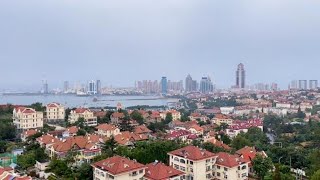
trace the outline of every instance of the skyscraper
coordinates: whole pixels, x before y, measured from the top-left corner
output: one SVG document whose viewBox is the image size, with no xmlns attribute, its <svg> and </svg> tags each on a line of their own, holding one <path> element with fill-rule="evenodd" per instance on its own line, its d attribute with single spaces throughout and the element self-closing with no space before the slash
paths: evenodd
<svg viewBox="0 0 320 180">
<path fill-rule="evenodd" d="M 185 84 L 185 91 L 188 92 L 192 92 L 197 91 L 197 81 L 192 79 L 191 75 L 190 74 L 186 77 Z"/>
<path fill-rule="evenodd" d="M 318 88 L 318 80 L 309 80 L 309 89 L 313 90 Z"/>
<path fill-rule="evenodd" d="M 97 94 L 101 95 L 102 93 L 102 88 L 101 90 L 102 86 L 101 88 L 101 82 L 102 81 L 98 80 L 96 82 L 96 90 Z"/>
<path fill-rule="evenodd" d="M 307 88 L 307 80 L 299 80 L 299 89 L 302 90 L 306 90 Z"/>
<path fill-rule="evenodd" d="M 49 92 L 48 85 L 47 81 L 44 81 L 43 88 L 43 94 L 48 94 Z"/>
<path fill-rule="evenodd" d="M 210 78 L 211 77 L 202 77 L 201 81 L 200 82 L 200 92 L 205 94 L 209 93 L 213 91 L 213 84 Z"/>
<path fill-rule="evenodd" d="M 245 88 L 245 81 L 246 75 L 245 71 L 244 66 L 241 62 L 238 66 L 236 73 L 236 87 L 239 88 Z"/>
<path fill-rule="evenodd" d="M 96 81 L 93 80 L 89 82 L 88 85 L 88 89 L 87 93 L 91 95 L 93 95 L 97 93 L 96 88 Z"/>
<path fill-rule="evenodd" d="M 161 82 L 161 91 L 162 95 L 166 95 L 167 93 L 167 88 L 168 90 L 167 83 L 167 77 L 162 77 Z"/>
</svg>

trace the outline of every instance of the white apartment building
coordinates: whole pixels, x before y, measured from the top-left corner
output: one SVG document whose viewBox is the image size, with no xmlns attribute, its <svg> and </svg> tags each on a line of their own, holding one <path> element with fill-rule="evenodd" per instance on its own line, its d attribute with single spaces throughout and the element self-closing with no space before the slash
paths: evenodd
<svg viewBox="0 0 320 180">
<path fill-rule="evenodd" d="M 146 172 L 146 166 L 137 162 L 133 160 L 130 160 L 126 158 L 118 156 L 115 156 L 92 164 L 93 170 L 93 179 L 96 180 L 144 180 L 145 170 Z"/>
<path fill-rule="evenodd" d="M 249 165 L 250 161 L 240 157 L 236 155 L 232 155 L 224 152 L 221 152 L 217 154 L 217 160 L 214 168 L 215 172 L 214 175 L 215 179 L 224 180 L 248 180 L 249 168 L 250 170 Z"/>
<path fill-rule="evenodd" d="M 186 179 L 189 180 L 200 180 L 213 179 L 214 175 L 214 164 L 215 166 L 217 156 L 215 154 L 205 150 L 199 149 L 198 147 L 192 146 L 188 146 L 168 153 L 169 157 L 169 163 L 173 168 L 181 171 L 185 173 L 186 173 Z"/>
<path fill-rule="evenodd" d="M 220 107 L 220 110 L 222 114 L 226 114 L 225 115 L 234 113 L 235 109 L 235 107 Z"/>
<path fill-rule="evenodd" d="M 16 126 L 18 130 L 27 131 L 25 130 L 41 128 L 43 127 L 43 112 L 38 112 L 31 108 L 22 107 L 18 107 L 13 109 L 13 122 L 15 126 Z"/>
<path fill-rule="evenodd" d="M 160 117 L 163 119 L 165 119 L 168 113 L 171 113 L 172 115 L 172 120 L 174 121 L 182 119 L 181 118 L 181 113 L 179 111 L 173 110 L 168 110 L 170 111 L 162 112 L 160 113 Z"/>
<path fill-rule="evenodd" d="M 46 109 L 46 113 L 47 119 L 49 122 L 56 121 L 60 121 L 65 119 L 65 107 L 58 103 L 49 103 L 48 105 L 47 103 Z"/>
<path fill-rule="evenodd" d="M 89 109 L 85 108 L 78 108 L 76 109 L 71 111 L 68 120 L 68 122 L 72 124 L 78 121 L 80 117 L 81 118 L 84 118 L 86 126 L 97 126 L 97 117 L 95 117 L 93 112 Z"/>
<path fill-rule="evenodd" d="M 98 130 L 96 132 L 98 135 L 105 136 L 109 138 L 109 137 L 118 135 L 119 133 L 120 135 L 120 129 L 113 125 L 109 124 L 108 124 L 104 123 L 106 124 L 101 124 L 95 128 Z"/>
</svg>

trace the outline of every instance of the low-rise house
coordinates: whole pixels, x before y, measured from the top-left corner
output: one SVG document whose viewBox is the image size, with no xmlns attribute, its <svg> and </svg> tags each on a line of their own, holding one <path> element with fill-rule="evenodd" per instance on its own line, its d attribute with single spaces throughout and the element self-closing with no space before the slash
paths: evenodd
<svg viewBox="0 0 320 180">
<path fill-rule="evenodd" d="M 171 167 L 164 164 L 164 163 L 159 162 L 155 161 L 157 162 L 151 163 L 146 165 L 146 172 L 144 178 L 146 180 L 178 180 L 185 179 L 185 173 L 181 171 L 175 169 Z"/>
<path fill-rule="evenodd" d="M 216 114 L 214 118 L 213 117 L 212 122 L 220 126 L 222 124 L 232 125 L 233 121 L 233 119 L 232 119 L 226 115 L 222 114 Z"/>
<path fill-rule="evenodd" d="M 125 117 L 124 113 L 116 112 L 114 112 L 110 117 L 112 125 L 113 124 L 119 124 L 119 120 L 123 119 Z"/>
<path fill-rule="evenodd" d="M 168 153 L 169 157 L 169 164 L 175 169 L 182 171 L 182 172 L 186 173 L 186 179 L 203 180 L 209 179 L 213 179 L 214 175 L 214 167 L 216 160 L 217 156 L 215 154 L 205 150 L 199 148 L 194 146 L 188 146 Z"/>
<path fill-rule="evenodd" d="M 88 126 L 97 126 L 97 118 L 91 110 L 86 108 L 78 108 L 76 109 L 71 111 L 69 117 L 68 121 L 72 124 L 78 121 L 80 117 L 84 119 L 84 123 Z"/>
<path fill-rule="evenodd" d="M 232 138 L 236 137 L 239 133 L 243 132 L 244 133 L 248 132 L 249 129 L 253 127 L 255 127 L 261 129 L 262 132 L 263 130 L 263 121 L 260 119 L 250 119 L 252 120 L 242 121 L 240 120 L 234 121 L 232 125 L 228 126 L 228 128 L 226 130 L 226 134 L 231 138 Z"/>
<path fill-rule="evenodd" d="M 248 161 L 249 161 L 249 171 L 250 173 L 254 173 L 253 167 L 253 163 L 252 162 L 254 158 L 258 155 L 261 155 L 263 157 L 268 157 L 266 153 L 264 151 L 258 152 L 255 147 L 249 147 L 247 146 L 237 151 L 236 152 L 237 155 L 242 158 Z"/>
<path fill-rule="evenodd" d="M 119 133 L 120 135 L 120 129 L 113 125 L 105 123 L 106 124 L 101 124 L 96 127 L 97 131 L 96 132 L 98 135 L 105 136 L 109 138 L 109 137 L 118 135 Z"/>
<path fill-rule="evenodd" d="M 181 113 L 178 111 L 174 110 L 171 110 L 163 112 L 160 113 L 160 117 L 163 119 L 165 119 L 168 113 L 171 113 L 172 115 L 172 120 L 174 121 L 182 119 L 181 118 Z"/>
<path fill-rule="evenodd" d="M 46 117 L 48 122 L 64 121 L 65 117 L 65 107 L 62 105 L 58 103 L 50 103 L 46 105 Z"/>
<path fill-rule="evenodd" d="M 31 130 L 28 130 L 24 132 L 21 134 L 21 138 L 22 142 L 26 142 L 28 138 L 29 137 L 30 137 L 38 133 L 38 131 L 34 129 L 29 129 Z"/>
<path fill-rule="evenodd" d="M 224 152 L 219 152 L 221 153 L 217 153 L 217 158 L 216 163 L 214 167 L 215 170 L 214 177 L 218 179 L 222 179 L 241 180 L 246 180 L 248 179 L 249 171 L 249 161 L 236 155 L 232 155 Z"/>
<path fill-rule="evenodd" d="M 115 141 L 120 145 L 129 146 L 135 145 L 133 144 L 138 141 L 143 141 L 148 140 L 148 136 L 147 136 L 143 134 L 136 134 L 132 132 L 126 131 L 122 132 L 119 132 L 121 133 L 117 135 L 114 137 Z"/>
<path fill-rule="evenodd" d="M 209 118 L 206 116 L 202 115 L 199 113 L 192 113 L 189 117 L 191 121 L 199 121 L 206 122 Z"/>
<path fill-rule="evenodd" d="M 61 159 L 59 158 L 64 158 L 69 154 L 67 153 L 72 153 L 76 154 L 75 158 L 77 162 L 86 162 L 88 163 L 92 161 L 94 157 L 99 155 L 101 154 L 101 150 L 98 145 L 99 141 L 97 143 L 97 140 L 88 136 L 77 136 L 75 137 L 71 137 L 62 142 L 54 143 L 51 147 L 49 156 L 52 158 L 55 157 Z"/>
<path fill-rule="evenodd" d="M 225 150 L 230 151 L 232 148 L 226 144 L 225 144 L 221 141 L 218 140 L 214 137 L 208 139 L 204 139 L 204 142 L 207 142 L 212 144 L 217 147 L 221 148 Z"/>
<path fill-rule="evenodd" d="M 115 156 L 92 164 L 93 170 L 93 179 L 96 180 L 111 180 L 109 179 L 118 180 L 142 180 L 145 175 L 146 166 L 137 162 L 134 160 L 130 160 L 126 158 L 118 156 Z"/>
<path fill-rule="evenodd" d="M 181 140 L 182 142 L 186 142 L 190 139 L 194 139 L 193 138 L 192 134 L 193 135 L 190 131 L 184 130 L 173 130 L 175 131 L 171 131 L 171 132 L 166 134 L 165 139 L 170 140 Z"/>
<path fill-rule="evenodd" d="M 31 129 L 43 128 L 43 112 L 35 111 L 36 110 L 32 108 L 22 107 L 15 107 L 13 111 L 13 122 L 17 129 L 21 131 L 25 131 Z"/>
<path fill-rule="evenodd" d="M 28 176 L 20 176 L 17 174 L 15 174 L 13 169 L 11 168 L 6 168 L 0 167 L 0 179 L 3 180 L 32 180 L 32 178 Z"/>
<path fill-rule="evenodd" d="M 61 142 L 59 139 L 51 135 L 47 134 L 45 135 L 44 135 L 36 139 L 36 140 L 39 144 L 40 146 L 45 148 L 47 152 L 49 152 L 52 145 L 56 143 Z"/>
<path fill-rule="evenodd" d="M 220 108 L 221 114 L 229 115 L 227 114 L 233 114 L 235 110 L 235 107 L 222 107 Z"/>
<path fill-rule="evenodd" d="M 78 131 L 79 131 L 79 128 L 77 126 L 73 126 L 68 128 L 63 132 L 62 137 L 64 138 L 73 137 L 71 136 L 76 136 Z"/>
<path fill-rule="evenodd" d="M 142 125 L 138 126 L 134 127 L 133 133 L 134 132 L 136 134 L 143 134 L 148 136 L 153 132 L 144 125 Z"/>
</svg>

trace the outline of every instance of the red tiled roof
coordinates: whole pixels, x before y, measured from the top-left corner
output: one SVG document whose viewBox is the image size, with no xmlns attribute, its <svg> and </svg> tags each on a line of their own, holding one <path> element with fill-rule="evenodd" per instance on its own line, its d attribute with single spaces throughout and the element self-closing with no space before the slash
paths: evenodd
<svg viewBox="0 0 320 180">
<path fill-rule="evenodd" d="M 245 160 L 246 159 L 240 157 L 236 155 L 232 155 L 224 152 L 221 152 L 217 154 L 218 158 L 217 159 L 216 164 L 219 165 L 231 168 L 234 167 L 238 166 L 245 163 L 249 163 L 251 161 Z"/>
<path fill-rule="evenodd" d="M 30 130 L 28 130 L 23 133 L 24 138 L 25 137 L 29 137 L 34 135 L 38 132 L 36 130 L 32 129 Z"/>
<path fill-rule="evenodd" d="M 23 113 L 36 113 L 36 111 L 35 110 L 31 108 L 21 107 L 16 107 L 15 110 L 17 113 L 19 111 Z"/>
<path fill-rule="evenodd" d="M 76 113 L 80 113 L 80 114 L 85 112 L 86 111 L 92 112 L 88 109 L 86 108 L 78 108 L 74 110 Z"/>
<path fill-rule="evenodd" d="M 123 118 L 124 117 L 124 113 L 114 112 L 111 116 L 114 118 Z"/>
<path fill-rule="evenodd" d="M 96 129 L 106 131 L 113 131 L 118 128 L 114 126 L 106 123 L 105 124 L 101 124 L 96 127 Z"/>
<path fill-rule="evenodd" d="M 46 106 L 48 107 L 55 108 L 60 106 L 60 104 L 58 103 L 50 103 Z"/>
<path fill-rule="evenodd" d="M 171 152 L 168 154 L 171 154 L 193 160 L 198 161 L 196 160 L 201 160 L 209 158 L 216 156 L 215 154 L 205 150 L 199 148 L 194 146 L 188 146 Z"/>
<path fill-rule="evenodd" d="M 166 165 L 163 163 L 158 163 L 154 162 L 156 163 L 151 163 L 146 165 L 147 169 L 146 170 L 145 177 L 152 180 L 167 180 L 174 177 L 184 175 L 182 174 L 186 174 L 185 173 L 175 169 L 171 167 Z"/>
<path fill-rule="evenodd" d="M 139 125 L 141 126 L 136 126 L 134 129 L 134 133 L 139 134 L 144 134 L 153 132 L 144 125 Z"/>
<path fill-rule="evenodd" d="M 132 160 L 130 160 L 126 158 L 118 156 L 115 156 L 92 164 L 92 166 L 103 170 L 106 171 L 111 174 L 114 175 L 123 174 L 121 173 L 130 172 L 136 170 L 145 168 L 145 166 L 144 165 Z"/>
<path fill-rule="evenodd" d="M 73 127 L 69 127 L 66 131 L 67 131 L 71 134 L 73 134 L 77 133 L 79 129 L 78 128 L 77 126 L 71 126 Z"/>
</svg>

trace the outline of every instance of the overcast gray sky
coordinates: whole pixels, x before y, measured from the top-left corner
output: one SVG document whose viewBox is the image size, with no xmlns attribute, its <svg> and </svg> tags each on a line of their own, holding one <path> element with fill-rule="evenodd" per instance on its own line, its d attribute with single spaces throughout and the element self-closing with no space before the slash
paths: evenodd
<svg viewBox="0 0 320 180">
<path fill-rule="evenodd" d="M 204 75 L 210 75 L 218 87 L 228 87 L 234 84 L 236 65 L 243 62 L 247 71 L 247 81 L 251 84 L 258 82 L 277 82 L 284 87 L 293 79 L 319 79 L 320 55 L 320 0 L 112 0 L 6 0 L 0 0 L 0 89 L 11 87 L 39 87 L 42 79 L 47 79 L 51 88 L 61 86 L 64 80 L 85 82 L 91 79 L 101 79 L 104 85 L 123 86 L 133 86 L 135 80 L 150 79 L 159 79 L 165 75 L 169 79 L 176 80 L 184 79 L 189 72 L 196 79 L 200 79 Z"/>
</svg>

